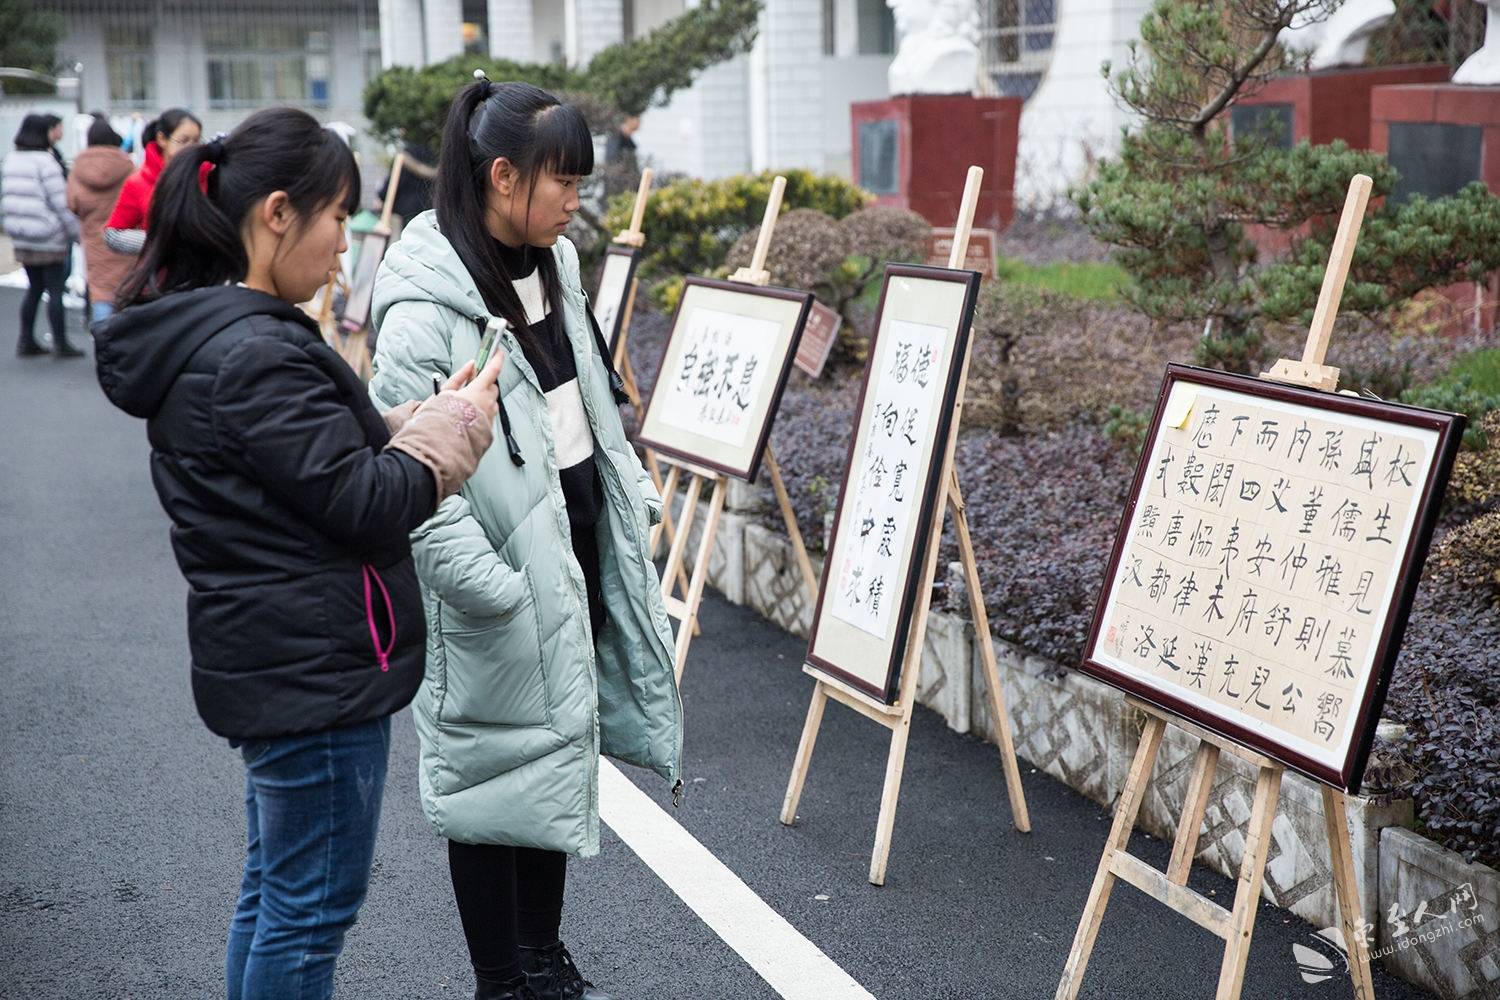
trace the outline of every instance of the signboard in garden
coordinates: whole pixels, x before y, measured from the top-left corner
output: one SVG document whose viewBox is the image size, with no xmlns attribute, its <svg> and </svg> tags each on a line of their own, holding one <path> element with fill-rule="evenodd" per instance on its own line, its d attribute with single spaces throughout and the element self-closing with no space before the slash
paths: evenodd
<svg viewBox="0 0 1500 1000">
<path fill-rule="evenodd" d="M 980 277 L 972 272 L 915 266 L 888 265 L 833 530 L 833 540 L 821 586 L 808 652 L 809 665 L 890 704 L 894 701 L 937 505 L 947 496 L 941 479 Z"/>
<path fill-rule="evenodd" d="M 998 235 L 997 230 L 982 228 L 971 229 L 963 264 L 964 268 L 978 271 L 986 281 L 995 276 Z M 928 239 L 926 263 L 932 266 L 945 266 L 950 256 L 956 231 L 953 227 L 934 227 Z"/>
<path fill-rule="evenodd" d="M 1326 783 L 1351 791 L 1358 786 L 1462 427 L 1463 417 L 1171 364 L 1166 374 L 1086 647 L 1084 671 Z"/>
<path fill-rule="evenodd" d="M 809 292 L 688 277 L 673 322 L 657 379 L 646 409 L 639 442 L 658 451 L 751 482 L 755 477 L 813 297 Z"/>
<path fill-rule="evenodd" d="M 843 318 L 838 312 L 814 300 L 795 358 L 796 365 L 815 380 L 820 376 L 836 342 Z"/>
</svg>

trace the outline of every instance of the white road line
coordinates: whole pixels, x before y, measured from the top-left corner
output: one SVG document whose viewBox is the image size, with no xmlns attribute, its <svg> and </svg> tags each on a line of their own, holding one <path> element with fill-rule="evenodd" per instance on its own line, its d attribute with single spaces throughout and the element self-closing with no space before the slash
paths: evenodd
<svg viewBox="0 0 1500 1000">
<path fill-rule="evenodd" d="M 600 818 L 723 940 L 743 958 L 784 1000 L 874 1000 L 873 996 L 768 905 L 737 876 L 606 759 L 600 762 Z"/>
</svg>

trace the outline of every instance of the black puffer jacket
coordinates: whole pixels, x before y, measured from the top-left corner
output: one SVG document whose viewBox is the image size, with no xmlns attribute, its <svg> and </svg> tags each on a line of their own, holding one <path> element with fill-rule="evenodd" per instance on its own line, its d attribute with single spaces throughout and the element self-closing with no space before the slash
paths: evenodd
<svg viewBox="0 0 1500 1000">
<path fill-rule="evenodd" d="M 390 435 L 357 376 L 317 335 L 315 325 L 298 309 L 258 290 L 224 286 L 174 294 L 122 311 L 94 328 L 99 382 L 113 403 L 133 415 L 147 418 L 153 482 L 172 524 L 172 547 L 189 584 L 188 625 L 195 704 L 210 730 L 233 739 L 282 737 L 353 725 L 395 712 L 410 702 L 423 676 L 425 624 L 407 533 L 432 514 L 437 494 L 432 472 L 404 452 L 384 449 Z"/>
</svg>

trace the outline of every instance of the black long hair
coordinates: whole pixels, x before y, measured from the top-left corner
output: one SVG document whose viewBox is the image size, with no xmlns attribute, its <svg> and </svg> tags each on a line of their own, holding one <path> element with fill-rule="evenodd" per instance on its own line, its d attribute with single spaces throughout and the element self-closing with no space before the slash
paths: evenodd
<svg viewBox="0 0 1500 1000">
<path fill-rule="evenodd" d="M 185 120 L 191 121 L 202 129 L 202 122 L 185 108 L 175 107 L 164 111 L 156 118 L 148 122 L 143 129 L 141 141 L 143 147 L 154 142 L 158 135 L 169 138 Z"/>
<path fill-rule="evenodd" d="M 122 137 L 113 129 L 105 115 L 97 111 L 92 113 L 94 119 L 87 132 L 87 146 L 108 146 L 118 148 L 122 145 Z"/>
<path fill-rule="evenodd" d="M 524 308 L 512 285 L 513 278 L 503 261 L 499 243 L 486 227 L 490 166 L 500 156 L 510 161 L 527 189 L 542 172 L 582 176 L 593 172 L 593 142 L 582 113 L 543 90 L 523 82 L 494 83 L 482 79 L 461 89 L 452 102 L 445 124 L 434 192 L 434 205 L 440 229 L 463 262 L 491 314 L 506 320 L 526 346 L 528 324 Z M 538 277 L 553 314 L 561 318 L 561 286 L 552 252 L 528 250 L 537 257 Z M 546 357 L 543 351 L 527 351 L 531 356 Z"/>
<path fill-rule="evenodd" d="M 139 262 L 118 288 L 117 301 L 123 307 L 173 292 L 243 280 L 248 270 L 248 257 L 240 235 L 241 224 L 254 205 L 275 191 L 283 191 L 302 224 L 339 198 L 347 212 L 358 204 L 360 193 L 359 171 L 349 148 L 341 138 L 304 111 L 280 106 L 251 113 L 229 136 L 182 151 L 169 162 L 158 181 L 150 203 L 147 238 Z M 202 164 L 214 164 L 208 175 L 206 195 L 198 183 Z"/>
<path fill-rule="evenodd" d="M 49 134 L 52 128 L 61 122 L 61 118 L 51 113 L 30 113 L 25 116 L 14 138 L 15 150 L 42 151 L 49 150 L 52 145 Z"/>
</svg>

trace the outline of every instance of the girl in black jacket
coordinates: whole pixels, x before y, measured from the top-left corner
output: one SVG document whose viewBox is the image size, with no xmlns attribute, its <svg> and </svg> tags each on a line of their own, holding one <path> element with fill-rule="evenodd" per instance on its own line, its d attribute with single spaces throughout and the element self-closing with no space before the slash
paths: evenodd
<svg viewBox="0 0 1500 1000">
<path fill-rule="evenodd" d="M 118 291 L 122 311 L 94 329 L 99 382 L 115 405 L 148 421 L 153 482 L 171 522 L 174 551 L 189 584 L 188 627 L 194 698 L 206 725 L 238 747 L 246 766 L 247 851 L 241 893 L 227 942 L 227 996 L 233 1000 L 296 1000 L 331 997 L 334 963 L 366 890 L 385 775 L 390 715 L 408 704 L 422 678 L 426 628 L 407 537 L 472 471 L 491 439 L 498 357 L 474 381 L 470 364 L 429 400 L 379 414 L 360 381 L 295 304 L 310 299 L 338 264 L 346 216 L 359 199 L 359 176 L 347 145 L 301 110 L 267 109 L 251 115 L 233 134 L 174 156 L 157 185 L 142 260 Z M 206 194 L 197 183 L 202 165 L 210 164 Z"/>
</svg>

